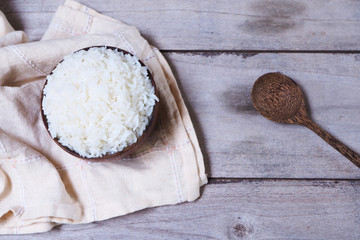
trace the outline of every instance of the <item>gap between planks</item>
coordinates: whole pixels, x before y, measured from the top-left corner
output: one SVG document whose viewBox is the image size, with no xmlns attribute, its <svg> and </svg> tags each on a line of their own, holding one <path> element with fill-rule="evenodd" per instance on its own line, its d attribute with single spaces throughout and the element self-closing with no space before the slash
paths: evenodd
<svg viewBox="0 0 360 240">
<path fill-rule="evenodd" d="M 216 55 L 224 53 L 235 54 L 252 54 L 271 53 L 279 53 L 300 54 L 304 53 L 313 54 L 360 54 L 360 50 L 254 50 L 244 50 L 246 49 L 240 50 L 187 50 L 165 49 L 158 49 L 163 53 L 185 53 L 183 54 L 189 53 L 200 54 L 209 55 L 213 54 Z"/>
<path fill-rule="evenodd" d="M 360 179 L 352 178 L 347 179 L 343 178 L 208 178 L 208 185 L 221 184 L 237 183 L 246 182 L 266 182 L 264 181 L 271 182 L 278 182 L 282 181 L 284 182 L 286 181 L 291 182 L 297 181 L 318 182 L 336 182 L 334 183 L 343 182 L 360 182 Z"/>
</svg>

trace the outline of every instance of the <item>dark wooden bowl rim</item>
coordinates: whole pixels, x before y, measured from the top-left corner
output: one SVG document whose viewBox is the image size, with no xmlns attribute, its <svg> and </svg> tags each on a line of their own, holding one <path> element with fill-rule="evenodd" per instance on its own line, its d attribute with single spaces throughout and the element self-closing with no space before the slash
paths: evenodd
<svg viewBox="0 0 360 240">
<path fill-rule="evenodd" d="M 43 91 L 47 83 L 47 78 L 42 88 L 40 106 L 41 110 L 41 114 L 44 125 L 49 135 L 57 145 L 70 154 L 74 156 L 82 159 L 91 160 L 103 160 L 116 157 L 122 158 L 127 156 L 140 147 L 153 130 L 155 125 L 159 109 L 159 102 L 155 102 L 155 107 L 154 105 L 153 111 L 148 124 L 145 130 L 142 135 L 138 138 L 136 142 L 123 149 L 124 150 L 111 154 L 107 154 L 101 157 L 88 158 L 81 156 L 76 152 L 63 145 L 59 142 L 57 138 L 52 138 L 50 133 L 48 129 L 48 123 L 47 118 L 43 111 L 42 104 L 44 92 Z M 125 54 L 129 54 L 134 57 L 134 55 L 122 49 L 116 47 L 110 46 L 92 46 L 77 50 L 76 52 L 83 50 L 87 51 L 91 48 L 101 47 L 105 47 L 108 49 L 116 50 Z M 159 100 L 159 93 L 154 80 L 148 68 L 148 75 L 153 85 L 155 90 L 155 94 Z M 142 61 L 138 59 L 138 60 L 142 66 L 146 66 Z M 50 74 L 51 75 L 54 70 L 57 66 L 56 65 Z M 57 65 L 63 61 L 62 59 Z"/>
</svg>

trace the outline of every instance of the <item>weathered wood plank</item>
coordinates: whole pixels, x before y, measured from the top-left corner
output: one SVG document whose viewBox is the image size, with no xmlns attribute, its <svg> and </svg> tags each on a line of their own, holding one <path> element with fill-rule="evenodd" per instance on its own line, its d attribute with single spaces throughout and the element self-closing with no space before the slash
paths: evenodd
<svg viewBox="0 0 360 240">
<path fill-rule="evenodd" d="M 259 115 L 252 106 L 250 94 L 252 85 L 258 77 L 267 72 L 279 71 L 291 77 L 301 86 L 307 97 L 312 119 L 357 152 L 360 152 L 360 78 L 360 55 L 354 54 L 281 54 L 265 53 L 256 55 L 233 53 L 216 54 L 208 53 L 166 53 L 165 55 L 170 62 L 190 108 L 206 159 L 207 169 L 210 177 L 226 177 L 255 178 L 260 177 L 279 178 L 360 178 L 360 173 L 359 169 L 310 130 L 300 126 L 279 124 L 268 120 Z"/>
<path fill-rule="evenodd" d="M 278 0 L 274 1 L 256 0 L 246 0 L 242 1 L 230 0 L 225 3 L 221 1 L 187 1 L 177 0 L 155 1 L 93 0 L 89 1 L 78 0 L 98 11 L 139 28 L 143 35 L 147 38 L 156 46 L 162 49 L 219 49 L 298 50 L 358 50 L 360 46 L 360 2 L 356 0 L 343 1 L 339 0 L 328 1 L 324 0 L 300 0 L 294 1 Z M 4 11 L 10 21 L 18 29 L 24 29 L 29 35 L 31 40 L 39 39 L 44 32 L 57 6 L 63 2 L 62 0 L 51 0 L 47 1 L 37 0 L 32 1 L 18 0 L 1 0 L 0 9 Z"/>
<path fill-rule="evenodd" d="M 43 13 L 5 13 L 6 16 L 9 22 L 13 27 L 16 30 L 24 30 L 27 35 L 28 35 L 29 41 L 33 41 L 41 39 L 48 27 L 54 14 L 53 12 L 47 13 L 49 12 L 45 12 Z"/>
<path fill-rule="evenodd" d="M 28 235 L 24 238 L 31 240 L 50 239 L 54 240 L 71 239 L 149 239 L 285 239 L 360 239 L 360 182 L 342 181 L 338 182 L 326 181 L 242 181 L 237 183 L 219 184 L 212 184 L 205 187 L 201 198 L 195 202 L 172 206 L 149 209 L 125 216 L 97 223 L 80 225 L 64 225 L 56 228 L 48 233 Z M 25 236 L 5 236 L 0 238 L 10 240 L 23 239 Z"/>
</svg>

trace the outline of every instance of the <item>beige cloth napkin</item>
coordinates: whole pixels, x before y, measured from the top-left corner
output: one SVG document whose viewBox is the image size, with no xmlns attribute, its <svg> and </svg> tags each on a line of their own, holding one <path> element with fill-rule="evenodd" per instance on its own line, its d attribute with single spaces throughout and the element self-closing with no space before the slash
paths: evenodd
<svg viewBox="0 0 360 240">
<path fill-rule="evenodd" d="M 0 102 L 1 109 L 0 122 L 0 234 L 18 234 L 48 231 L 56 225 L 64 223 L 76 224 L 102 220 L 132 212 L 149 207 L 192 201 L 199 197 L 199 188 L 207 182 L 202 156 L 193 126 L 174 77 L 167 63 L 159 51 L 153 47 L 141 36 L 136 28 L 102 15 L 72 0 L 67 0 L 64 5 L 59 7 L 49 27 L 41 41 L 19 44 L 28 40 L 23 32 L 15 31 L 7 22 L 4 15 L 0 15 Z M 53 142 L 44 128 L 40 114 L 40 96 L 45 77 L 64 56 L 78 49 L 97 45 L 115 46 L 133 53 L 147 65 L 152 73 L 159 89 L 161 102 L 159 119 L 154 132 L 141 149 L 126 159 L 113 159 L 101 162 L 96 162 L 81 160 L 66 153 Z"/>
</svg>

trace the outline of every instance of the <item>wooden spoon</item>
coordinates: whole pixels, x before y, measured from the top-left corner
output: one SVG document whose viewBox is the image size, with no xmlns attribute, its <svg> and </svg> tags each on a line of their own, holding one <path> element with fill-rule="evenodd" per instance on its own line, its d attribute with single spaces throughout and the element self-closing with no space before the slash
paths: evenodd
<svg viewBox="0 0 360 240">
<path fill-rule="evenodd" d="M 267 73 L 258 78 L 254 84 L 251 94 L 253 104 L 257 111 L 265 117 L 270 120 L 281 123 L 299 124 L 307 127 L 317 134 L 338 151 L 360 168 L 360 156 L 334 137 L 320 127 L 312 121 L 307 113 L 305 103 L 304 97 L 300 88 L 292 79 L 287 76 L 280 73 Z"/>
</svg>

